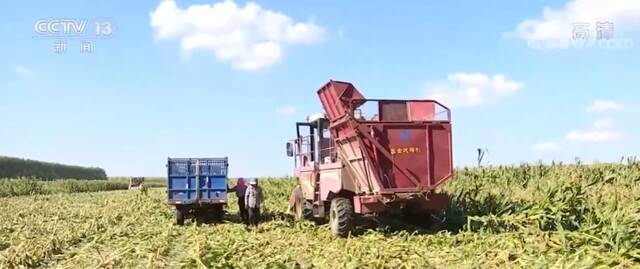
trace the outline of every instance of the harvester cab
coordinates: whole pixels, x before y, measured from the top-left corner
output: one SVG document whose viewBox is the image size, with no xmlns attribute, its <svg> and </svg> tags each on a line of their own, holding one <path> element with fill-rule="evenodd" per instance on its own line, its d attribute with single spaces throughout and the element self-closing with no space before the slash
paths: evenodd
<svg viewBox="0 0 640 269">
<path fill-rule="evenodd" d="M 447 197 L 433 192 L 435 188 L 447 180 L 452 174 L 450 109 L 433 100 L 402 100 L 366 99 L 350 82 L 330 81 L 317 91 L 325 112 L 322 116 L 308 117 L 307 121 L 296 123 L 296 138 L 287 143 L 287 154 L 295 159 L 295 173 L 299 179 L 299 184 L 291 195 L 291 208 L 299 218 L 307 219 L 328 217 L 334 234 L 344 236 L 349 233 L 356 215 L 366 216 L 382 214 L 392 207 L 399 207 L 408 215 L 423 217 L 429 215 L 429 211 L 446 208 Z"/>
</svg>

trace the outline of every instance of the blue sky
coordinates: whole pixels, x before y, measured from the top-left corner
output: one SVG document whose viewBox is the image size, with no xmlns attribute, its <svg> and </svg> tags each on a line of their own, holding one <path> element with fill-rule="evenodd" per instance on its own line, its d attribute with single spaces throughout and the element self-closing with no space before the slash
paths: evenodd
<svg viewBox="0 0 640 269">
<path fill-rule="evenodd" d="M 245 2 L 185 1 L 171 2 L 149 1 L 17 1 L 0 3 L 0 34 L 3 38 L 0 67 L 0 154 L 63 163 L 104 167 L 109 175 L 164 175 L 166 157 L 230 156 L 232 176 L 275 176 L 292 174 L 292 161 L 285 156 L 284 143 L 295 135 L 294 122 L 322 110 L 314 91 L 329 79 L 351 81 L 366 97 L 408 99 L 436 97 L 452 105 L 455 166 L 474 165 L 476 147 L 488 148 L 488 163 L 511 164 L 526 161 L 574 160 L 575 156 L 587 161 L 611 161 L 640 152 L 639 132 L 640 92 L 638 86 L 640 50 L 640 5 L 629 1 L 576 0 L 572 1 L 472 1 L 448 6 L 446 1 L 414 1 L 400 5 L 386 1 L 265 1 Z M 35 21 L 65 18 L 89 22 L 84 38 L 61 37 L 68 45 L 66 53 L 53 53 L 53 39 L 37 37 Z M 113 28 L 110 38 L 89 39 L 95 21 L 111 21 Z M 609 22 L 615 27 L 606 43 L 597 41 L 596 22 Z M 588 23 L 587 43 L 577 43 L 575 24 Z M 92 39 L 92 53 L 79 53 L 80 42 Z"/>
</svg>

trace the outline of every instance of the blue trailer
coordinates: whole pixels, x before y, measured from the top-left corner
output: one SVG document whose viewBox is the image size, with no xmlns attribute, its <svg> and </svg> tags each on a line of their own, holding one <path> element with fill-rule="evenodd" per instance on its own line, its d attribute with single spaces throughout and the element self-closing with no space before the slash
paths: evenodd
<svg viewBox="0 0 640 269">
<path fill-rule="evenodd" d="M 168 204 L 175 206 L 176 212 L 176 224 L 180 225 L 184 224 L 185 218 L 194 218 L 199 222 L 215 221 L 220 222 L 224 214 L 223 206 L 227 203 L 227 185 L 228 157 L 222 158 L 168 158 L 167 170 L 168 170 L 167 184 L 168 188 Z"/>
</svg>

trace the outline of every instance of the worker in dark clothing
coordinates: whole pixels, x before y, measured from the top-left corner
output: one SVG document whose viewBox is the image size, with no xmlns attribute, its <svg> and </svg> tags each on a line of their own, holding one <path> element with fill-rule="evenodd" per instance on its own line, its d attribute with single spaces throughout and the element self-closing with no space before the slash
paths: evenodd
<svg viewBox="0 0 640 269">
<path fill-rule="evenodd" d="M 235 186 L 229 189 L 229 191 L 234 191 L 238 199 L 237 204 L 238 202 L 239 214 L 243 223 L 248 224 L 248 213 L 245 204 L 245 192 L 247 187 L 245 182 L 243 178 L 238 178 Z"/>
<path fill-rule="evenodd" d="M 257 226 L 259 221 L 260 215 L 260 209 L 262 201 L 262 193 L 261 189 L 257 184 L 257 180 L 258 179 L 254 178 L 249 181 L 249 184 L 246 190 L 244 198 L 245 200 L 245 205 L 247 209 L 248 213 L 248 226 Z"/>
</svg>

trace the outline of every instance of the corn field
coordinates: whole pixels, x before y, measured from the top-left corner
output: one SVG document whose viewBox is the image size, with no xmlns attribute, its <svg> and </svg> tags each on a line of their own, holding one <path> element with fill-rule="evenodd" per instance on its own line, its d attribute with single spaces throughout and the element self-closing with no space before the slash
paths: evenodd
<svg viewBox="0 0 640 269">
<path fill-rule="evenodd" d="M 129 178 L 117 177 L 106 180 L 86 180 L 64 179 L 44 181 L 29 179 L 4 179 L 0 178 L 0 197 L 9 197 L 27 195 L 63 193 L 96 192 L 100 191 L 121 190 L 126 190 L 129 186 Z M 166 178 L 147 178 L 145 181 L 145 186 L 150 188 L 159 187 L 166 187 Z"/>
<path fill-rule="evenodd" d="M 262 180 L 265 195 L 264 222 L 256 229 L 247 229 L 239 222 L 234 197 L 229 203 L 223 224 L 197 224 L 188 221 L 183 227 L 174 225 L 173 209 L 166 205 L 165 189 L 157 188 L 147 191 L 115 191 L 37 195 L 0 198 L 0 268 L 32 268 L 43 267 L 66 268 L 612 268 L 640 268 L 640 162 L 630 158 L 619 164 L 571 165 L 556 164 L 485 167 L 458 170 L 455 178 L 439 190 L 450 194 L 451 202 L 447 212 L 435 216 L 436 223 L 428 231 L 396 221 L 392 216 L 373 224 L 364 221 L 348 239 L 334 238 L 326 225 L 296 221 L 287 211 L 288 196 L 296 181 L 289 179 Z"/>
</svg>

